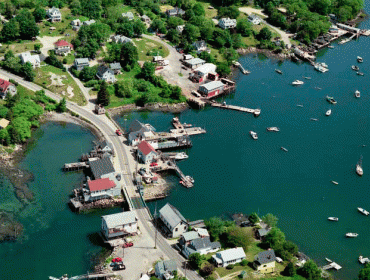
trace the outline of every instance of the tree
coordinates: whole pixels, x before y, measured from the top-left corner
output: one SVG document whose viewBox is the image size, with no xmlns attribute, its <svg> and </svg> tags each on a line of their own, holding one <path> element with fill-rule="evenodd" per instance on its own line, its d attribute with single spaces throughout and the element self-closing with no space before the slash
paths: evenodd
<svg viewBox="0 0 370 280">
<path fill-rule="evenodd" d="M 360 270 L 358 278 L 360 280 L 370 280 L 370 263 L 368 263 Z"/>
<path fill-rule="evenodd" d="M 217 66 L 217 70 L 216 70 L 219 75 L 222 76 L 226 76 L 230 74 L 231 72 L 231 70 L 228 64 L 224 62 L 220 62 L 216 64 Z"/>
<path fill-rule="evenodd" d="M 121 64 L 123 67 L 126 66 L 132 67 L 137 63 L 138 59 L 138 51 L 136 46 L 134 46 L 130 41 L 129 43 L 123 44 L 121 48 L 121 54 L 120 58 L 121 60 Z"/>
<path fill-rule="evenodd" d="M 17 93 L 12 99 L 14 100 L 15 104 L 12 109 L 13 114 L 15 118 L 17 117 L 21 117 L 25 118 L 30 121 L 37 120 L 39 116 L 43 114 L 44 111 L 42 107 L 31 100 L 32 99 L 26 98 L 21 98 Z"/>
<path fill-rule="evenodd" d="M 173 28 L 174 30 L 177 26 L 182 25 L 184 24 L 184 20 L 182 18 L 178 17 L 170 17 L 167 22 L 168 28 Z"/>
<path fill-rule="evenodd" d="M 204 16 L 205 14 L 205 10 L 202 4 L 198 2 L 196 2 L 192 8 L 193 11 L 196 16 Z"/>
<path fill-rule="evenodd" d="M 132 97 L 132 96 L 134 89 L 133 81 L 130 78 L 129 80 L 123 81 L 117 81 L 114 86 L 115 86 L 115 95 L 119 97 L 129 98 Z"/>
<path fill-rule="evenodd" d="M 292 277 L 296 275 L 296 269 L 295 265 L 291 262 L 289 262 L 287 266 L 285 268 L 283 272 L 283 275 Z"/>
<path fill-rule="evenodd" d="M 67 111 L 66 100 L 64 97 L 61 101 L 60 99 L 60 101 L 56 107 L 56 111 L 60 113 L 63 113 Z"/>
<path fill-rule="evenodd" d="M 7 145 L 11 143 L 11 139 L 9 134 L 8 129 L 3 129 L 1 130 L 0 131 L 0 138 L 2 145 Z"/>
<path fill-rule="evenodd" d="M 278 219 L 277 217 L 270 213 L 268 213 L 268 214 L 262 217 L 262 221 L 270 227 L 276 227 Z"/>
<path fill-rule="evenodd" d="M 181 88 L 178 86 L 172 86 L 171 89 L 172 89 L 170 97 L 172 98 L 170 99 L 176 100 L 180 100 L 182 91 L 181 92 Z"/>
<path fill-rule="evenodd" d="M 155 70 L 155 66 L 152 62 L 148 62 L 146 61 L 143 65 L 142 70 L 141 68 L 140 76 L 145 80 L 149 80 L 150 82 L 154 74 Z"/>
<path fill-rule="evenodd" d="M 186 24 L 182 33 L 183 36 L 185 40 L 186 40 L 189 42 L 193 42 L 197 40 L 200 36 L 200 31 L 198 27 L 194 25 L 187 23 L 189 24 Z"/>
<path fill-rule="evenodd" d="M 203 261 L 203 257 L 198 253 L 193 253 L 189 256 L 188 261 L 189 259 L 189 263 L 193 269 L 197 269 L 200 268 Z"/>
<path fill-rule="evenodd" d="M 97 72 L 97 68 L 95 67 L 84 67 L 81 71 L 78 78 L 85 82 L 95 79 Z"/>
<path fill-rule="evenodd" d="M 109 93 L 107 88 L 107 84 L 104 80 L 101 84 L 100 89 L 98 92 L 97 97 L 97 103 L 102 105 L 104 106 L 108 106 L 110 102 L 110 98 Z"/>
<path fill-rule="evenodd" d="M 22 65 L 20 69 L 21 73 L 25 78 L 28 81 L 33 81 L 36 75 L 30 62 L 26 62 L 26 63 Z"/>
<path fill-rule="evenodd" d="M 41 22 L 44 18 L 45 20 L 46 14 L 46 10 L 39 6 L 34 10 L 33 15 L 34 17 L 36 22 Z"/>
<path fill-rule="evenodd" d="M 167 34 L 167 39 L 176 45 L 178 45 L 180 42 L 180 35 L 178 31 L 174 29 L 170 29 L 168 33 Z"/>
<path fill-rule="evenodd" d="M 4 42 L 14 41 L 19 35 L 19 24 L 15 18 L 12 18 L 10 21 L 4 24 L 0 34 L 1 34 L 1 40 Z"/>
<path fill-rule="evenodd" d="M 19 25 L 19 36 L 23 39 L 31 39 L 39 35 L 39 29 L 32 14 L 28 11 L 28 10 L 24 9 L 20 11 L 20 13 L 14 18 L 18 21 Z"/>
<path fill-rule="evenodd" d="M 151 28 L 154 31 L 162 34 L 166 34 L 167 30 L 166 27 L 165 22 L 160 19 L 156 19 L 152 21 Z"/>
<path fill-rule="evenodd" d="M 128 37 L 132 38 L 134 35 L 134 29 L 132 24 L 127 22 L 120 24 L 117 29 L 116 33 Z"/>
<path fill-rule="evenodd" d="M 99 0 L 90 0 L 88 1 L 82 1 L 80 2 L 81 6 L 81 14 L 89 18 L 99 19 L 101 14 L 101 10 L 102 8 Z"/>
<path fill-rule="evenodd" d="M 135 20 L 133 24 L 133 31 L 136 36 L 139 37 L 146 31 L 146 27 L 142 21 L 138 19 L 139 20 Z"/>
<path fill-rule="evenodd" d="M 263 243 L 264 244 L 271 248 L 275 249 L 278 248 L 282 248 L 285 242 L 285 234 L 279 229 L 275 227 L 276 228 L 272 228 L 268 234 L 266 235 L 264 240 Z"/>
<path fill-rule="evenodd" d="M 316 280 L 321 279 L 321 271 L 318 267 L 316 263 L 312 260 L 308 260 L 298 271 L 299 274 L 307 279 L 312 280 Z"/>
<path fill-rule="evenodd" d="M 218 15 L 220 18 L 227 17 L 232 19 L 236 19 L 240 14 L 240 13 L 237 7 L 235 6 L 232 6 L 228 7 L 221 7 L 219 10 Z"/>
<path fill-rule="evenodd" d="M 41 44 L 35 44 L 34 46 L 34 50 L 37 52 L 39 52 L 41 48 Z"/>
<path fill-rule="evenodd" d="M 265 40 L 269 41 L 272 37 L 272 32 L 266 27 L 265 27 L 261 29 L 257 36 L 257 39 L 260 40 Z"/>
<path fill-rule="evenodd" d="M 108 56 L 105 60 L 108 62 L 113 62 L 118 61 L 120 60 L 121 48 L 121 44 L 113 43 L 108 47 Z"/>
<path fill-rule="evenodd" d="M 213 240 L 219 240 L 219 236 L 225 231 L 224 221 L 221 218 L 217 217 L 213 217 L 208 220 L 205 221 L 205 224 Z"/>
<path fill-rule="evenodd" d="M 5 118 L 9 110 L 8 108 L 3 105 L 0 104 L 0 118 Z"/>
<path fill-rule="evenodd" d="M 295 255 L 298 253 L 298 246 L 294 243 L 290 241 L 286 241 L 283 246 L 283 249 L 290 253 L 290 254 Z"/>
<path fill-rule="evenodd" d="M 251 235 L 246 233 L 246 232 L 243 228 L 237 227 L 236 227 L 229 232 L 228 233 L 227 242 L 228 240 L 228 246 L 233 247 L 243 247 L 244 250 L 247 251 L 248 247 L 252 242 L 252 237 Z"/>
<path fill-rule="evenodd" d="M 31 122 L 30 122 L 24 117 L 18 117 L 14 119 L 13 120 L 9 129 L 9 135 L 13 143 L 24 143 L 27 138 L 31 137 Z"/>
<path fill-rule="evenodd" d="M 247 37 L 251 35 L 252 35 L 252 25 L 248 20 L 243 18 L 237 21 L 237 30 L 242 36 Z"/>
<path fill-rule="evenodd" d="M 215 268 L 212 264 L 206 264 L 202 269 L 201 267 L 200 272 L 201 276 L 205 277 L 211 275 Z"/>
</svg>

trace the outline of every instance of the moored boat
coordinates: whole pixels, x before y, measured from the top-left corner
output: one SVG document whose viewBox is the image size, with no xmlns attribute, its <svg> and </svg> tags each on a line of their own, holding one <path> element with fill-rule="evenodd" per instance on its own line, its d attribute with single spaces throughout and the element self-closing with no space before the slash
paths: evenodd
<svg viewBox="0 0 370 280">
<path fill-rule="evenodd" d="M 310 118 L 311 121 L 318 121 L 318 119 L 314 118 Z"/>
<path fill-rule="evenodd" d="M 328 220 L 333 221 L 337 221 L 340 220 L 336 217 L 328 217 Z"/>
<path fill-rule="evenodd" d="M 362 208 L 359 207 L 357 208 L 360 213 L 367 216 L 370 214 L 368 211 Z"/>
<path fill-rule="evenodd" d="M 350 238 L 354 238 L 358 236 L 358 234 L 356 233 L 346 233 L 346 235 L 345 236 Z"/>
<path fill-rule="evenodd" d="M 277 127 L 269 127 L 268 126 L 267 131 L 273 131 L 278 132 L 281 130 Z"/>
<path fill-rule="evenodd" d="M 285 147 L 281 147 L 282 150 L 286 152 L 288 152 L 288 151 Z"/>
<path fill-rule="evenodd" d="M 281 70 L 277 69 L 275 69 L 275 73 L 276 72 L 279 74 L 283 74 L 283 72 Z"/>
<path fill-rule="evenodd" d="M 360 76 L 364 76 L 364 73 L 362 72 L 357 72 L 356 74 Z"/>
<path fill-rule="evenodd" d="M 355 96 L 356 98 L 360 98 L 361 94 L 360 96 L 360 91 L 356 90 L 355 92 Z"/>
<path fill-rule="evenodd" d="M 324 73 L 328 71 L 329 71 L 329 69 L 325 67 L 321 64 L 314 64 L 315 71 L 316 70 L 320 72 Z"/>
<path fill-rule="evenodd" d="M 305 79 L 310 80 L 311 80 L 311 77 L 304 77 Z"/>
<path fill-rule="evenodd" d="M 334 49 L 334 46 L 330 45 L 328 45 L 328 48 Z"/>
<path fill-rule="evenodd" d="M 337 104 L 337 102 L 333 97 L 327 96 L 326 97 L 327 101 L 332 104 Z"/>
<path fill-rule="evenodd" d="M 364 258 L 363 256 L 359 256 L 359 259 L 358 259 L 361 264 L 370 263 L 370 259 L 368 258 Z"/>
<path fill-rule="evenodd" d="M 304 84 L 304 82 L 299 80 L 296 80 L 292 82 L 292 85 L 300 85 Z"/>
<path fill-rule="evenodd" d="M 352 70 L 357 71 L 359 71 L 360 70 L 358 66 L 353 65 L 351 66 Z"/>
<path fill-rule="evenodd" d="M 180 152 L 182 153 L 177 153 L 174 158 L 176 160 L 180 160 L 189 158 L 188 157 L 188 155 L 184 152 Z"/>
<path fill-rule="evenodd" d="M 250 134 L 253 139 L 256 140 L 258 139 L 258 136 L 256 132 L 252 131 L 250 131 Z"/>
<path fill-rule="evenodd" d="M 333 184 L 338 185 L 339 183 L 335 181 L 331 181 Z"/>
<path fill-rule="evenodd" d="M 363 62 L 363 58 L 359 56 L 357 56 L 357 60 L 360 64 L 361 63 Z"/>
<path fill-rule="evenodd" d="M 325 114 L 326 116 L 330 116 L 332 112 L 330 108 L 329 110 L 327 110 Z"/>
<path fill-rule="evenodd" d="M 195 182 L 193 178 L 194 177 L 188 176 L 185 177 L 185 178 L 192 183 L 194 183 Z"/>
<path fill-rule="evenodd" d="M 327 258 L 324 259 L 328 262 L 333 262 L 333 261 Z"/>
</svg>

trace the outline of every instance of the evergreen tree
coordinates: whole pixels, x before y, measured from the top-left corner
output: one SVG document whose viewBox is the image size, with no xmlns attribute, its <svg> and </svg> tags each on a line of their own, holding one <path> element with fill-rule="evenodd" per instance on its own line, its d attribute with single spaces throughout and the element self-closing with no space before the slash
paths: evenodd
<svg viewBox="0 0 370 280">
<path fill-rule="evenodd" d="M 56 107 L 56 111 L 60 113 L 66 112 L 67 111 L 66 100 L 64 97 L 58 104 Z"/>
<path fill-rule="evenodd" d="M 109 93 L 107 87 L 107 83 L 104 81 L 103 81 L 100 87 L 100 89 L 97 96 L 97 103 L 102 105 L 104 106 L 108 106 L 110 102 L 110 98 Z"/>
<path fill-rule="evenodd" d="M 11 19 L 9 22 L 5 23 L 2 30 L 1 31 L 1 40 L 4 42 L 14 41 L 19 35 L 19 26 L 18 22 L 14 19 Z"/>
</svg>

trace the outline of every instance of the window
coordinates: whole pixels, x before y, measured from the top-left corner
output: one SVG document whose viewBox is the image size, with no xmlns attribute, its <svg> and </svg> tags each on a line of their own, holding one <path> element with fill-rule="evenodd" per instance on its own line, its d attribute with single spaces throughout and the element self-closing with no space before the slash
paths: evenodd
<svg viewBox="0 0 370 280">
<path fill-rule="evenodd" d="M 188 227 L 184 226 L 184 230 L 188 229 L 186 228 Z"/>
<path fill-rule="evenodd" d="M 175 228 L 176 233 L 178 230 L 178 228 Z"/>
</svg>

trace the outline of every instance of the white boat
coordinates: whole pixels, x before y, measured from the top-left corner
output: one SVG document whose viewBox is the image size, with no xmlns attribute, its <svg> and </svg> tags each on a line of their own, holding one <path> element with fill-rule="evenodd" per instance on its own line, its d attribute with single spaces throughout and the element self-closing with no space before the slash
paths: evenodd
<svg viewBox="0 0 370 280">
<path fill-rule="evenodd" d="M 328 116 L 330 116 L 332 112 L 330 108 L 328 111 L 326 111 L 325 115 Z"/>
<path fill-rule="evenodd" d="M 357 61 L 361 63 L 363 62 L 363 58 L 359 56 L 357 56 Z"/>
<path fill-rule="evenodd" d="M 356 173 L 360 176 L 364 175 L 363 174 L 362 161 L 362 155 L 361 155 L 359 160 L 357 164 L 356 165 Z"/>
<path fill-rule="evenodd" d="M 304 84 L 304 82 L 299 80 L 296 80 L 292 82 L 292 85 L 300 85 Z"/>
<path fill-rule="evenodd" d="M 362 72 L 357 72 L 356 74 L 360 76 L 364 76 L 364 73 Z"/>
<path fill-rule="evenodd" d="M 304 77 L 305 79 L 310 80 L 311 80 L 311 77 Z"/>
<path fill-rule="evenodd" d="M 281 147 L 282 150 L 286 152 L 288 152 L 288 151 L 285 147 Z"/>
<path fill-rule="evenodd" d="M 273 131 L 278 132 L 281 130 L 277 127 L 269 127 L 268 126 L 267 131 Z"/>
<path fill-rule="evenodd" d="M 318 119 L 314 118 L 310 118 L 311 121 L 318 121 Z"/>
<path fill-rule="evenodd" d="M 326 63 L 322 62 L 323 63 L 317 63 L 320 65 L 325 68 L 328 68 L 328 65 Z"/>
<path fill-rule="evenodd" d="M 297 107 L 303 107 L 303 105 L 297 104 Z"/>
<path fill-rule="evenodd" d="M 328 48 L 334 49 L 334 46 L 330 45 L 328 45 Z"/>
<path fill-rule="evenodd" d="M 188 155 L 184 152 L 180 152 L 182 153 L 177 153 L 174 158 L 176 160 L 180 160 L 189 158 L 188 157 Z"/>
<path fill-rule="evenodd" d="M 334 262 L 333 261 L 327 258 L 325 258 L 326 261 L 332 263 L 330 262 Z"/>
<path fill-rule="evenodd" d="M 368 216 L 370 213 L 364 209 L 359 207 L 358 208 L 357 207 L 358 211 L 364 215 Z"/>
<path fill-rule="evenodd" d="M 358 236 L 358 234 L 356 233 L 346 233 L 346 235 L 345 236 L 350 238 L 354 238 Z"/>
<path fill-rule="evenodd" d="M 185 178 L 192 183 L 194 183 L 195 182 L 193 178 L 194 177 L 188 176 L 185 177 Z"/>
<path fill-rule="evenodd" d="M 352 70 L 359 71 L 360 70 L 358 66 L 353 65 L 351 66 Z"/>
<path fill-rule="evenodd" d="M 275 69 L 275 73 L 276 72 L 279 74 L 283 74 L 283 72 L 281 70 L 277 69 Z"/>
<path fill-rule="evenodd" d="M 256 140 L 258 139 L 258 136 L 256 132 L 252 131 L 250 131 L 250 134 L 253 139 Z"/>
<path fill-rule="evenodd" d="M 320 72 L 324 73 L 328 71 L 329 71 L 329 69 L 325 67 L 321 64 L 314 64 L 315 71 L 316 70 Z"/>
<path fill-rule="evenodd" d="M 338 185 L 339 183 L 335 181 L 331 181 L 333 184 Z"/>
<path fill-rule="evenodd" d="M 364 258 L 363 256 L 359 256 L 359 259 L 358 259 L 361 264 L 370 263 L 370 259 L 368 258 Z"/>
<path fill-rule="evenodd" d="M 360 98 L 361 94 L 360 96 L 360 91 L 356 90 L 355 92 L 355 96 L 356 98 Z"/>
<path fill-rule="evenodd" d="M 328 217 L 328 220 L 333 221 L 337 221 L 340 220 L 336 217 Z"/>
</svg>

